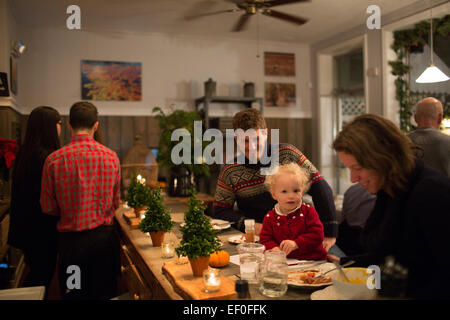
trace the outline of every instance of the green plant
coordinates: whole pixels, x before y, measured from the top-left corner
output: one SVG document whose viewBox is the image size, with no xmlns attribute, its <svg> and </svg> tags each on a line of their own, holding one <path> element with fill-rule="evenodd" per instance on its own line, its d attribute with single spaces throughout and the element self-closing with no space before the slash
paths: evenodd
<svg viewBox="0 0 450 320">
<path fill-rule="evenodd" d="M 174 223 L 171 219 L 169 211 L 163 203 L 163 201 L 160 188 L 149 191 L 151 192 L 147 203 L 148 207 L 144 218 L 139 225 L 139 229 L 144 232 L 153 232 L 160 231 L 169 232 L 173 227 Z"/>
<path fill-rule="evenodd" d="M 198 164 L 194 164 L 194 121 L 202 121 L 200 114 L 196 111 L 189 112 L 182 110 L 176 110 L 167 116 L 160 107 L 154 107 L 152 113 L 159 112 L 154 116 L 158 121 L 161 132 L 161 136 L 159 142 L 159 148 L 157 160 L 160 167 L 170 168 L 179 167 L 184 167 L 192 174 L 196 176 L 202 175 L 209 176 L 209 167 L 206 163 Z M 191 140 L 191 152 L 190 163 L 177 165 L 173 163 L 171 156 L 172 149 L 180 142 L 178 141 L 172 141 L 171 138 L 173 131 L 180 128 L 184 128 L 189 132 Z M 202 141 L 202 151 L 206 147 L 206 143 Z"/>
<path fill-rule="evenodd" d="M 409 57 L 410 53 L 415 51 L 419 47 L 423 46 L 428 43 L 429 33 L 429 21 L 425 20 L 415 24 L 413 29 L 400 30 L 394 32 L 394 42 L 391 47 L 397 55 L 397 59 L 388 63 L 392 69 L 391 73 L 397 77 L 395 81 L 396 93 L 396 98 L 400 105 L 400 128 L 406 132 L 415 129 L 411 122 L 411 117 L 413 113 L 413 104 L 410 97 L 409 74 L 412 67 L 409 63 Z M 438 34 L 444 36 L 450 36 L 450 14 L 438 19 L 433 19 L 433 34 Z M 449 116 L 444 114 L 444 117 Z"/>
<path fill-rule="evenodd" d="M 191 259 L 192 259 L 202 256 L 208 256 L 219 249 L 221 245 L 216 233 L 213 229 L 209 219 L 204 213 L 205 207 L 202 201 L 196 199 L 195 189 L 191 191 L 191 196 L 188 203 L 188 209 L 185 213 L 185 225 L 180 228 L 183 235 L 180 246 L 176 248 L 177 254 L 186 256 Z"/>
<path fill-rule="evenodd" d="M 133 208 L 139 208 L 147 205 L 149 200 L 151 191 L 150 187 L 142 183 L 138 180 L 138 176 L 135 172 L 130 184 L 127 190 L 126 200 L 128 205 Z"/>
</svg>

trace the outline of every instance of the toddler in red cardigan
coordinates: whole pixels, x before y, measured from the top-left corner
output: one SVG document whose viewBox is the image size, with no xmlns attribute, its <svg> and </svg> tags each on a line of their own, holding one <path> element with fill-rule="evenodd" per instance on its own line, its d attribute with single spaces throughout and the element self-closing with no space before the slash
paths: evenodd
<svg viewBox="0 0 450 320">
<path fill-rule="evenodd" d="M 323 226 L 316 211 L 312 206 L 302 203 L 302 197 L 309 187 L 309 178 L 305 170 L 301 168 L 295 163 L 288 164 L 279 166 L 277 171 L 272 175 L 266 177 L 266 184 L 272 196 L 277 202 L 274 208 L 267 213 L 264 218 L 259 242 L 265 245 L 266 250 L 281 250 L 285 252 L 288 258 L 292 258 L 302 260 L 326 260 L 327 253 L 322 244 L 324 236 Z"/>
</svg>

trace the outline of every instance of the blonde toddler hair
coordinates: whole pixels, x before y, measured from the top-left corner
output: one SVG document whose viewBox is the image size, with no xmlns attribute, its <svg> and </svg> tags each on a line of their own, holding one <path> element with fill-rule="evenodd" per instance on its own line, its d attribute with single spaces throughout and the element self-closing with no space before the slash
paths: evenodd
<svg viewBox="0 0 450 320">
<path fill-rule="evenodd" d="M 301 189 L 303 193 L 307 192 L 310 186 L 310 179 L 306 170 L 294 163 L 290 163 L 279 166 L 274 174 L 267 176 L 265 182 L 266 187 L 270 190 L 273 190 L 276 183 L 277 178 L 285 174 L 291 174 L 295 176 L 298 180 Z"/>
</svg>

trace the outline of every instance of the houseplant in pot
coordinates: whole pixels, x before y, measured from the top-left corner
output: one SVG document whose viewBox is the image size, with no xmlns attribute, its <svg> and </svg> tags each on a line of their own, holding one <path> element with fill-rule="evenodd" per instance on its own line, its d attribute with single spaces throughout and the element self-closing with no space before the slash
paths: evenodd
<svg viewBox="0 0 450 320">
<path fill-rule="evenodd" d="M 152 113 L 156 113 L 155 118 L 158 122 L 161 130 L 161 134 L 159 142 L 157 159 L 158 165 L 162 168 L 167 168 L 170 170 L 169 193 L 170 196 L 179 196 L 184 197 L 189 196 L 189 190 L 195 186 L 194 177 L 205 176 L 209 176 L 209 166 L 198 159 L 196 160 L 203 163 L 195 164 L 194 157 L 194 121 L 202 121 L 201 115 L 196 111 L 189 112 L 182 110 L 176 110 L 168 115 L 159 107 L 155 107 Z M 185 142 L 190 140 L 190 155 L 188 161 L 178 164 L 174 163 L 172 157 L 172 149 L 181 142 Z M 177 129 L 185 129 L 186 136 L 177 141 L 172 141 L 172 133 Z M 201 141 L 202 152 L 209 142 Z"/>
<path fill-rule="evenodd" d="M 207 269 L 209 264 L 210 254 L 218 250 L 221 244 L 216 233 L 213 229 L 209 219 L 204 213 L 205 207 L 202 201 L 196 199 L 196 195 L 195 190 L 191 190 L 191 197 L 188 202 L 188 209 L 185 213 L 185 225 L 180 228 L 183 235 L 179 247 L 176 248 L 176 251 L 179 256 L 187 256 L 191 265 L 194 276 L 202 276 L 203 270 Z"/>
<path fill-rule="evenodd" d="M 157 247 L 161 246 L 164 239 L 164 234 L 172 229 L 174 224 L 172 220 L 168 209 L 163 203 L 163 201 L 160 188 L 158 188 L 150 191 L 150 196 L 147 204 L 148 206 L 147 210 L 144 217 L 139 225 L 139 229 L 143 232 L 149 232 L 152 239 L 153 246 Z"/>
<path fill-rule="evenodd" d="M 129 207 L 134 208 L 136 216 L 138 216 L 139 212 L 145 209 L 149 200 L 151 188 L 145 184 L 145 180 L 141 176 L 134 173 L 133 177 L 129 186 L 127 190 L 126 200 Z"/>
</svg>

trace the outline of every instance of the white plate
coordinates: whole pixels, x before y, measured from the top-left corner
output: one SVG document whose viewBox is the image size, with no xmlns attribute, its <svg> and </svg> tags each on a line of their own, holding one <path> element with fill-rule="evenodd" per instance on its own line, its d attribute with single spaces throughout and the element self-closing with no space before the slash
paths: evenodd
<svg viewBox="0 0 450 320">
<path fill-rule="evenodd" d="M 230 228 L 231 227 L 231 223 L 228 221 L 217 219 L 211 219 L 211 223 L 214 230 L 225 230 Z"/>
<path fill-rule="evenodd" d="M 228 221 L 217 219 L 211 219 L 211 222 L 210 220 L 213 229 L 216 230 L 225 230 L 230 228 L 231 227 L 231 223 Z M 185 222 L 182 222 L 180 225 L 181 227 L 185 226 Z"/>
<path fill-rule="evenodd" d="M 242 237 L 245 235 L 235 235 L 237 236 L 233 236 L 229 238 L 228 237 L 228 242 L 232 244 L 240 244 L 245 242 L 245 239 Z M 259 236 L 255 236 L 255 242 L 258 242 L 259 240 Z"/>
<path fill-rule="evenodd" d="M 289 267 L 288 281 L 288 285 L 293 287 L 300 288 L 312 289 L 321 288 L 328 286 L 332 284 L 330 273 L 325 276 L 330 278 L 330 281 L 325 283 L 311 284 L 304 283 L 300 278 L 301 273 L 307 270 L 311 269 L 318 270 L 318 276 L 321 272 L 325 272 L 331 269 L 335 268 L 335 264 L 327 262 L 320 265 L 309 268 L 303 263 L 301 267 L 295 266 Z M 313 263 L 315 261 L 310 261 Z"/>
<path fill-rule="evenodd" d="M 334 286 L 329 286 L 324 289 L 313 292 L 310 297 L 311 300 L 340 300 L 342 299 L 335 290 Z"/>
</svg>

